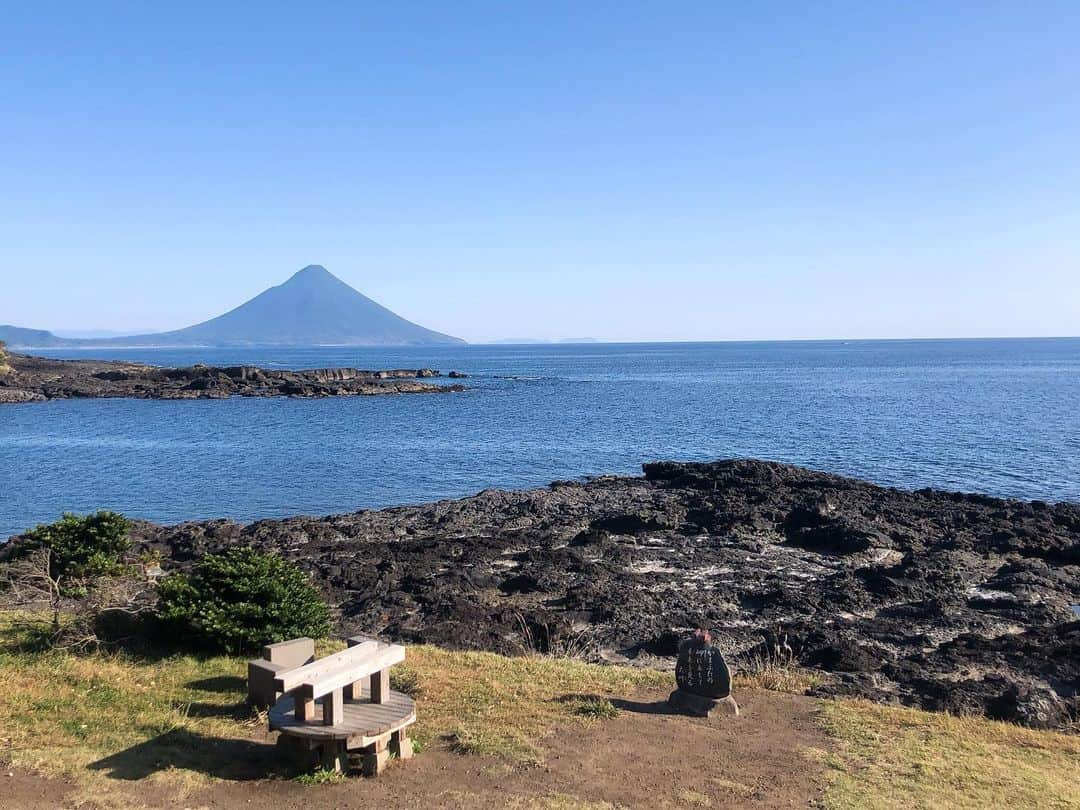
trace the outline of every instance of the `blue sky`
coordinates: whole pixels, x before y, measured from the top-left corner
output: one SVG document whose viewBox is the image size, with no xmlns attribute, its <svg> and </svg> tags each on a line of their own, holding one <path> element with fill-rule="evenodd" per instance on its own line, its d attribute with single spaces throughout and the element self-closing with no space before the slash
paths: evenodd
<svg viewBox="0 0 1080 810">
<path fill-rule="evenodd" d="M 466 338 L 591 336 L 619 340 L 1080 335 L 1080 3 L 606 3 L 426 3 L 74 4 L 3 3 L 0 36 L 0 323 L 57 329 L 177 328 L 218 314 L 314 262 L 408 318 Z"/>
</svg>

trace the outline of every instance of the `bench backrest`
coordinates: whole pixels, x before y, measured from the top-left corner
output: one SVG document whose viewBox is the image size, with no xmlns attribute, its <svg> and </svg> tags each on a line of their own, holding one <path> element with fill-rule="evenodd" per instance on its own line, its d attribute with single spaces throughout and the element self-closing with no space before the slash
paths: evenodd
<svg viewBox="0 0 1080 810">
<path fill-rule="evenodd" d="M 338 670 L 342 667 L 361 663 L 369 652 L 378 648 L 378 642 L 370 641 L 360 645 L 354 646 L 303 665 L 280 673 L 275 682 L 277 689 L 282 692 L 290 692 L 307 682 L 316 678 L 322 674 Z"/>
<path fill-rule="evenodd" d="M 298 691 L 308 700 L 316 699 L 352 684 L 372 674 L 404 661 L 406 649 L 399 645 L 386 644 L 372 640 L 366 640 L 339 652 L 314 661 L 303 666 L 280 673 L 275 680 L 275 688 L 282 693 Z"/>
<path fill-rule="evenodd" d="M 314 640 L 307 637 L 294 639 L 264 646 L 262 658 L 272 663 L 281 665 L 290 669 L 303 666 L 315 660 Z"/>
</svg>

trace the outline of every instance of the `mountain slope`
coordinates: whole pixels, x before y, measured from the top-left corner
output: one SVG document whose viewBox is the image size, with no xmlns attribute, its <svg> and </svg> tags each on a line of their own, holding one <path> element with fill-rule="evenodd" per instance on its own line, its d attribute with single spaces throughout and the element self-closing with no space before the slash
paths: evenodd
<svg viewBox="0 0 1080 810">
<path fill-rule="evenodd" d="M 79 345 L 79 341 L 59 337 L 46 330 L 29 329 L 8 325 L 0 325 L 0 340 L 7 344 L 9 348 L 16 349 L 29 347 L 38 348 L 70 347 Z"/>
<path fill-rule="evenodd" d="M 189 345 L 212 346 L 264 345 L 271 346 L 360 345 L 385 346 L 463 344 L 461 339 L 430 330 L 404 319 L 358 292 L 320 266 L 312 265 L 300 270 L 284 283 L 269 289 L 229 312 L 194 326 L 168 332 L 103 339 L 63 340 L 49 333 L 11 328 L 7 337 L 0 327 L 0 338 L 15 346 L 180 346 Z"/>
</svg>

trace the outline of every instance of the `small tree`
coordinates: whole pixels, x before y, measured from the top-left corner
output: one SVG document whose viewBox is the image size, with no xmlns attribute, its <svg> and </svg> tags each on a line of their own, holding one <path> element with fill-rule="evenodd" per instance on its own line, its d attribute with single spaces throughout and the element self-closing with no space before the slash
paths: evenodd
<svg viewBox="0 0 1080 810">
<path fill-rule="evenodd" d="M 49 577 L 59 583 L 59 587 L 65 596 L 78 595 L 85 592 L 86 585 L 97 578 L 122 574 L 127 570 L 125 555 L 132 549 L 128 534 L 131 524 L 123 515 L 109 511 L 101 511 L 85 516 L 67 513 L 54 524 L 40 525 L 27 533 L 17 546 L 15 555 L 19 556 L 41 549 L 49 549 Z"/>
<path fill-rule="evenodd" d="M 12 623 L 24 630 L 29 640 L 44 647 L 77 650 L 95 648 L 104 643 L 124 642 L 143 634 L 142 619 L 151 614 L 155 596 L 144 579 L 133 576 L 100 577 L 93 580 L 62 579 L 52 573 L 52 549 L 40 546 L 0 565 L 0 609 L 12 610 Z M 47 610 L 51 622 L 46 630 L 40 620 L 42 610 Z"/>
<path fill-rule="evenodd" d="M 250 547 L 236 547 L 219 554 L 209 554 L 202 558 L 189 573 L 176 573 L 164 578 L 158 585 L 158 618 L 189 641 L 235 654 L 257 650 L 262 645 L 300 636 L 325 638 L 330 632 L 330 609 L 307 575 L 294 565 L 275 554 L 262 553 Z"/>
</svg>

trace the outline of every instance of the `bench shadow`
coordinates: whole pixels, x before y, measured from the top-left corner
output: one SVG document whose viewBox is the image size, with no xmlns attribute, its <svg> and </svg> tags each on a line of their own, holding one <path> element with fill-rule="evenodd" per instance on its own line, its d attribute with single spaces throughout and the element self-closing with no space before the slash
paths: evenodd
<svg viewBox="0 0 1080 810">
<path fill-rule="evenodd" d="M 246 678 L 238 676 L 214 676 L 191 681 L 185 684 L 185 688 L 200 691 L 216 693 L 244 693 L 247 686 Z"/>
<path fill-rule="evenodd" d="M 250 720 L 255 716 L 255 712 L 245 699 L 237 703 L 225 705 L 207 702 L 183 702 L 175 704 L 175 708 L 183 712 L 186 716 L 196 718 L 219 718 L 240 721 Z"/>
<path fill-rule="evenodd" d="M 251 740 L 210 737 L 184 729 L 175 729 L 91 763 L 86 767 L 90 770 L 101 771 L 111 779 L 134 781 L 144 779 L 157 772 L 170 769 L 184 769 L 229 781 L 247 781 L 286 775 L 274 744 Z"/>
</svg>

